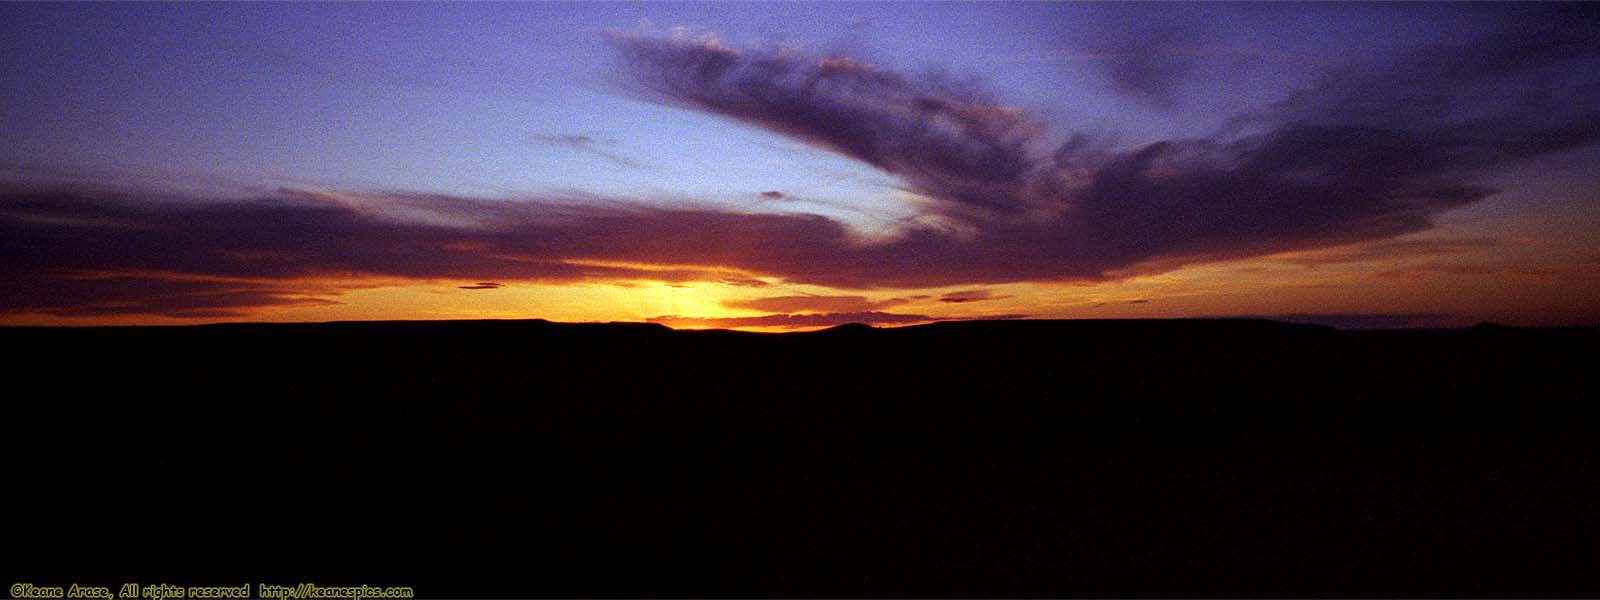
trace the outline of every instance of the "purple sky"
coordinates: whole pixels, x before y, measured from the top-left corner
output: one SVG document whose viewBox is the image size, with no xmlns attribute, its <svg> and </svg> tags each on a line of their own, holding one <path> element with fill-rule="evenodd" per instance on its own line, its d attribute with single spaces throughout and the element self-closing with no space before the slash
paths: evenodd
<svg viewBox="0 0 1600 600">
<path fill-rule="evenodd" d="M 1559 237 L 1580 254 L 1593 249 L 1600 121 L 1600 12 L 1594 4 L 762 3 L 292 3 L 0 4 L 0 230 L 12 241 L 0 251 L 0 271 L 13 281 L 0 309 L 78 315 L 193 304 L 196 319 L 297 296 L 296 280 L 312 277 L 457 279 L 462 289 L 493 290 L 503 281 L 576 283 L 644 277 L 673 282 L 707 281 L 703 266 L 733 269 L 767 281 L 847 291 L 1040 282 L 1094 283 L 1216 262 L 1423 235 L 1445 222 L 1483 238 Z"/>
</svg>

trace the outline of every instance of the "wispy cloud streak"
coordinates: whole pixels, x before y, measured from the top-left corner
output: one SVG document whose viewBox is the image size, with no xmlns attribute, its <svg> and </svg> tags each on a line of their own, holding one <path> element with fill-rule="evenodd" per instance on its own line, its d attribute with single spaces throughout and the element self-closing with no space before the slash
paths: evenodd
<svg viewBox="0 0 1600 600">
<path fill-rule="evenodd" d="M 588 136 L 567 134 L 568 135 L 538 135 L 533 137 L 534 141 L 542 145 L 570 150 L 579 153 L 604 158 L 615 166 L 629 168 L 642 168 L 643 164 L 609 148 L 615 145 L 615 140 L 609 140 L 602 142 Z"/>
<path fill-rule="evenodd" d="M 1040 149 L 1043 125 L 973 86 L 951 86 L 942 78 L 916 78 L 841 57 L 810 56 L 784 47 L 732 48 L 711 35 L 611 36 L 646 98 L 734 119 L 856 159 L 902 178 L 911 189 L 939 203 L 933 208 L 956 221 L 955 232 L 910 228 L 898 240 L 854 253 L 861 265 L 846 257 L 832 284 L 989 282 L 1039 278 L 1099 278 L 1116 272 L 1385 238 L 1428 229 L 1434 214 L 1481 200 L 1497 191 L 1475 183 L 1484 168 L 1600 141 L 1600 106 L 1566 90 L 1553 101 L 1486 112 L 1470 102 L 1470 91 L 1515 89 L 1517 76 L 1576 59 L 1593 59 L 1600 51 L 1594 37 L 1554 17 L 1462 46 L 1422 49 L 1389 63 L 1339 71 L 1270 110 L 1245 114 L 1228 133 L 1209 138 L 1168 140 L 1116 152 L 1080 134 L 1055 149 Z M 1131 91 L 1150 96 L 1173 78 L 1162 75 Z M 1438 93 L 1424 102 L 1428 118 L 1416 118 L 1419 90 Z M 929 265 L 919 269 L 897 258 L 916 255 Z M 1486 70 L 1465 69 L 1476 58 L 1487 57 Z"/>
</svg>

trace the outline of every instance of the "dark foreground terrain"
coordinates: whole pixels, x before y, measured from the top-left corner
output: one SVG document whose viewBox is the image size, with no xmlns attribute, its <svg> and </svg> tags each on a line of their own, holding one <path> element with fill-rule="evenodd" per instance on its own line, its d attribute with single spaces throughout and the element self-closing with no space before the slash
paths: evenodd
<svg viewBox="0 0 1600 600">
<path fill-rule="evenodd" d="M 886 330 L 852 327 L 790 336 L 677 331 L 646 325 L 565 325 L 528 321 L 0 330 L 8 355 L 3 410 L 6 582 L 177 583 L 264 581 L 415 586 L 419 595 L 1184 596 L 1600 596 L 1600 410 L 1595 365 L 1600 332 L 1585 329 L 1350 332 L 1261 321 L 965 322 Z"/>
</svg>

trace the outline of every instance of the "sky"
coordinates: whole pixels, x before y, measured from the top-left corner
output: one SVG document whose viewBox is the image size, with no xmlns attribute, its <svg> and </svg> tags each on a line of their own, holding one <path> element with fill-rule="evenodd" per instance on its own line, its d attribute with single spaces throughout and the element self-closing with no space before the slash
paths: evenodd
<svg viewBox="0 0 1600 600">
<path fill-rule="evenodd" d="M 1267 317 L 1356 328 L 1600 324 L 1600 4 L 1586 3 L 644 3 L 139 3 L 0 3 L 0 325 L 186 324 L 219 322 L 493 318 L 657 322 L 673 327 L 785 331 L 856 322 L 890 326 L 949 319 Z"/>
</svg>

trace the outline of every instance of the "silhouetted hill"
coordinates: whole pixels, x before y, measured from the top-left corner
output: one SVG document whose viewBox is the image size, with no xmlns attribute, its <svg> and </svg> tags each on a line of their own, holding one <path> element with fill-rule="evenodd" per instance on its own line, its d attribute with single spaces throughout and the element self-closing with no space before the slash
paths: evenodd
<svg viewBox="0 0 1600 600">
<path fill-rule="evenodd" d="M 424 596 L 538 595 L 1071 596 L 1179 595 L 1512 596 L 1599 594 L 1600 458 L 1595 451 L 1597 330 L 1504 328 L 1361 332 L 1252 320 L 948 322 L 893 330 L 856 326 L 782 336 L 635 324 L 578 325 L 533 321 L 411 322 L 0 330 L 11 384 L 3 413 L 12 581 L 262 581 L 412 585 Z"/>
</svg>

